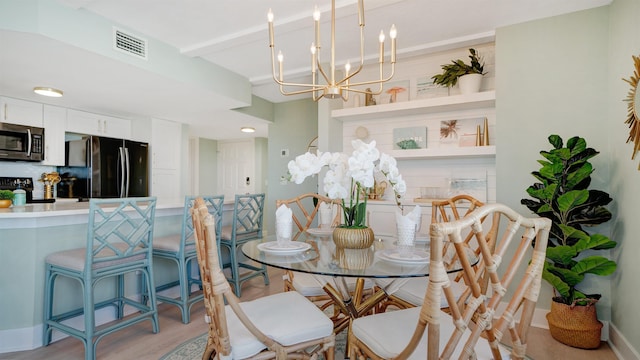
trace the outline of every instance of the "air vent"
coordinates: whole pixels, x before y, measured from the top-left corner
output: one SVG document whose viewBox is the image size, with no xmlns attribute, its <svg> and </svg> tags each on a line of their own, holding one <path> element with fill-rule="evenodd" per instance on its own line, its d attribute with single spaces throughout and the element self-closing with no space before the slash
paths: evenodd
<svg viewBox="0 0 640 360">
<path fill-rule="evenodd" d="M 118 50 L 143 59 L 147 60 L 147 41 L 116 28 L 114 28 L 114 48 Z"/>
</svg>

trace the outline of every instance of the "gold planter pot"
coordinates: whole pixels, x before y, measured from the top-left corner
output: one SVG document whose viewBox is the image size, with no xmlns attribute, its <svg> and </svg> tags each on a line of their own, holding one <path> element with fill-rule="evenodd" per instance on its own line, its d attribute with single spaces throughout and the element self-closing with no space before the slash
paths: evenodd
<svg viewBox="0 0 640 360">
<path fill-rule="evenodd" d="M 367 249 L 373 244 L 374 238 L 374 234 L 372 228 L 353 228 L 337 227 L 333 232 L 333 240 L 337 247 L 348 249 Z"/>
</svg>

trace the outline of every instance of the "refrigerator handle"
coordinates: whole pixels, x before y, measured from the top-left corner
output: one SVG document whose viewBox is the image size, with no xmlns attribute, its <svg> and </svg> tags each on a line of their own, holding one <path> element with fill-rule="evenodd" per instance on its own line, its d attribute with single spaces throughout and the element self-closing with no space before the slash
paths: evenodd
<svg viewBox="0 0 640 360">
<path fill-rule="evenodd" d="M 124 152 L 123 147 L 119 147 L 119 155 L 120 175 L 121 173 L 120 180 L 119 197 L 124 197 L 125 183 L 125 165 Z"/>
<path fill-rule="evenodd" d="M 130 159 L 128 149 L 127 147 L 124 148 L 126 165 L 125 167 L 126 169 L 126 190 L 124 191 L 125 197 L 129 196 L 130 176 Z"/>
</svg>

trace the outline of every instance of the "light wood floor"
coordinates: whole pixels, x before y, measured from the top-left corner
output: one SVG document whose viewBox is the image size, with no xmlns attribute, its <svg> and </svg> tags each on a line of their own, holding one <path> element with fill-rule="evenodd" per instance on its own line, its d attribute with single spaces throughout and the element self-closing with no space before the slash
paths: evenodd
<svg viewBox="0 0 640 360">
<path fill-rule="evenodd" d="M 147 321 L 137 324 L 107 336 L 98 344 L 97 353 L 97 358 L 101 360 L 158 359 L 178 345 L 190 339 L 207 331 L 207 326 L 204 320 L 204 309 L 202 301 L 192 307 L 191 324 L 183 324 L 180 320 L 180 314 L 177 307 L 164 304 L 159 305 L 160 332 L 154 335 L 151 330 L 151 323 Z M 531 328 L 527 354 L 535 360 L 552 360 L 556 359 L 569 360 L 573 359 L 586 360 L 616 360 L 617 358 L 605 342 L 598 350 L 584 350 L 572 348 L 559 343 L 552 339 L 547 329 Z M 67 360 L 84 359 L 84 349 L 82 343 L 74 338 L 69 337 L 48 346 L 29 351 L 0 354 L 0 359 L 25 360 L 39 359 L 56 360 Z M 271 286 L 266 286 L 261 282 L 261 278 L 255 278 L 243 284 L 242 299 L 248 300 L 272 293 L 280 292 L 283 288 L 281 271 L 269 268 Z"/>
</svg>

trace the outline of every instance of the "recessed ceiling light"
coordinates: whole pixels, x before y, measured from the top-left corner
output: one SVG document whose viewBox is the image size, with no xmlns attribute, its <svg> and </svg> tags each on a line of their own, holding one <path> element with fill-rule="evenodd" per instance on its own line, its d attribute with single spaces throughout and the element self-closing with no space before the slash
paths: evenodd
<svg viewBox="0 0 640 360">
<path fill-rule="evenodd" d="M 240 131 L 247 133 L 251 133 L 255 132 L 255 128 L 251 127 L 241 127 Z"/>
<path fill-rule="evenodd" d="M 54 97 L 62 97 L 63 95 L 63 91 L 58 89 L 47 87 L 34 87 L 33 91 L 37 94 L 45 96 Z"/>
</svg>

